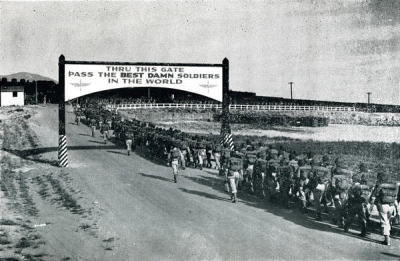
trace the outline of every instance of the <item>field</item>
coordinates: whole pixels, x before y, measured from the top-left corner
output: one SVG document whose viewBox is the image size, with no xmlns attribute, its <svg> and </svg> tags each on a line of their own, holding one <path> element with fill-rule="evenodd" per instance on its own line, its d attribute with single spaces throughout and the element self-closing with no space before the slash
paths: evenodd
<svg viewBox="0 0 400 261">
<path fill-rule="evenodd" d="M 355 112 L 320 111 L 231 111 L 231 114 L 236 115 L 252 115 L 256 117 L 258 116 L 286 116 L 291 118 L 300 117 L 321 117 L 328 118 L 330 124 L 364 125 L 367 126 L 400 126 L 400 113 L 377 113 Z M 127 115 L 133 115 L 140 120 L 146 121 L 147 119 L 151 119 L 155 121 L 170 120 L 213 120 L 213 114 L 217 113 L 218 114 L 222 112 L 214 109 L 212 110 L 206 110 L 200 109 L 196 110 L 192 109 L 174 108 L 167 108 L 162 111 L 155 109 L 141 109 L 126 111 L 128 110 L 121 110 L 120 113 Z"/>
</svg>

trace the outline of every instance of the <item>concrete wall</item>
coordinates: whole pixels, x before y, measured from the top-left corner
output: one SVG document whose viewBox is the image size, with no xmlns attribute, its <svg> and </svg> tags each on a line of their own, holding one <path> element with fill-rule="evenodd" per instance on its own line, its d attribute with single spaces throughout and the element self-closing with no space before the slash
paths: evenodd
<svg viewBox="0 0 400 261">
<path fill-rule="evenodd" d="M 6 91 L 8 92 L 1 92 L 1 107 L 8 106 L 13 106 L 11 105 L 20 106 L 24 106 L 24 92 L 22 91 L 18 91 L 17 93 L 17 97 L 13 97 L 13 92 L 12 92 Z"/>
</svg>

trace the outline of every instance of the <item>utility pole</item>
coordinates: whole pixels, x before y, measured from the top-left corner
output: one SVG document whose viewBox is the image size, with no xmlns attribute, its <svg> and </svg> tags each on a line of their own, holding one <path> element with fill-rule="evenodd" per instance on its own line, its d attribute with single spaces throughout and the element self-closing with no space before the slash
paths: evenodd
<svg viewBox="0 0 400 261">
<path fill-rule="evenodd" d="M 37 81 L 35 81 L 35 99 L 36 105 L 38 103 L 38 99 L 37 88 Z"/>
<path fill-rule="evenodd" d="M 368 104 L 370 104 L 370 98 L 371 92 L 367 92 L 368 98 Z"/>
<path fill-rule="evenodd" d="M 291 100 L 293 100 L 292 89 L 293 82 L 289 82 L 290 86 L 290 92 Z"/>
</svg>

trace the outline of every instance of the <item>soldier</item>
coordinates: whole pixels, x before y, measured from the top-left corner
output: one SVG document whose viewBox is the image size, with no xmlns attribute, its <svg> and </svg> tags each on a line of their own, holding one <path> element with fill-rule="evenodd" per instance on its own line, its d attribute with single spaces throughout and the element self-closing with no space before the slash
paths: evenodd
<svg viewBox="0 0 400 261">
<path fill-rule="evenodd" d="M 105 145 L 106 143 L 107 145 L 107 141 L 109 137 L 109 125 L 107 123 L 103 123 L 101 126 L 101 132 L 103 135 Z"/>
<path fill-rule="evenodd" d="M 77 111 L 75 120 L 77 125 L 79 125 L 80 121 L 80 112 L 78 112 Z"/>
<path fill-rule="evenodd" d="M 188 150 L 187 152 L 188 147 L 186 142 L 184 141 L 180 143 L 180 149 L 182 153 L 183 156 L 181 160 L 181 165 L 183 170 L 187 169 L 186 168 L 186 161 Z"/>
<path fill-rule="evenodd" d="M 328 156 L 327 155 L 323 155 L 322 159 L 321 166 L 324 167 L 328 166 L 333 167 L 330 162 L 330 160 Z"/>
<path fill-rule="evenodd" d="M 295 159 L 296 155 L 295 153 L 290 153 L 289 157 L 289 161 L 288 165 L 292 167 L 293 168 L 296 173 L 299 167 L 298 162 L 299 161 Z"/>
<path fill-rule="evenodd" d="M 235 152 L 229 159 L 227 164 L 228 172 L 226 172 L 226 176 L 225 177 L 226 181 L 229 181 L 229 183 L 231 191 L 231 199 L 233 203 L 236 203 L 237 193 L 237 189 L 240 175 L 239 173 L 240 171 L 243 167 L 243 162 L 240 156 L 238 156 Z"/>
<path fill-rule="evenodd" d="M 319 166 L 320 164 L 314 160 L 314 162 L 312 170 L 311 169 L 312 174 L 312 178 L 310 181 L 310 186 L 313 194 L 315 207 L 316 211 L 316 220 L 318 221 L 322 221 L 322 204 L 326 205 L 325 194 L 327 190 L 328 186 L 329 181 L 330 183 L 331 177 L 331 170 L 329 167 L 325 167 Z"/>
<path fill-rule="evenodd" d="M 258 152 L 257 154 L 257 158 L 254 169 L 254 188 L 261 198 L 265 198 L 266 196 L 265 189 L 264 191 L 265 177 L 266 175 L 268 162 L 265 159 L 266 155 L 262 152 Z"/>
<path fill-rule="evenodd" d="M 267 182 L 268 186 L 268 193 L 269 201 L 272 203 L 277 203 L 278 201 L 280 186 L 279 188 L 278 173 L 278 169 L 280 165 L 280 164 L 277 158 L 277 154 L 273 153 L 275 154 L 271 154 L 273 158 L 271 158 L 268 162 L 268 169 L 266 177 Z"/>
<path fill-rule="evenodd" d="M 307 213 L 308 201 L 310 196 L 309 181 L 309 176 L 311 171 L 311 167 L 310 165 L 306 165 L 304 160 L 299 158 L 298 162 L 298 166 L 299 166 L 297 173 L 295 173 L 295 179 L 297 180 L 296 185 L 296 194 L 300 203 L 300 209 L 302 213 Z"/>
<path fill-rule="evenodd" d="M 221 168 L 220 175 L 226 175 L 228 171 L 228 169 L 227 167 L 229 159 L 231 155 L 232 150 L 230 150 L 229 146 L 226 142 L 225 144 L 221 154 Z"/>
<path fill-rule="evenodd" d="M 97 123 L 95 119 L 91 119 L 90 122 L 91 133 L 92 137 L 95 137 L 95 132 Z"/>
<path fill-rule="evenodd" d="M 175 142 L 174 141 L 172 150 L 170 152 L 169 156 L 169 160 L 173 170 L 174 178 L 174 182 L 177 183 L 177 179 L 179 166 L 179 160 L 183 160 L 183 155 L 179 148 L 179 144 L 178 144 Z"/>
<path fill-rule="evenodd" d="M 346 169 L 346 167 L 339 158 L 335 162 L 335 166 L 332 171 L 333 172 L 332 183 L 332 191 L 335 209 L 334 218 L 335 222 L 336 221 L 339 228 L 343 228 L 344 226 L 345 207 L 348 199 L 348 191 L 350 187 L 351 182 L 352 172 Z"/>
<path fill-rule="evenodd" d="M 352 178 L 353 184 L 349 191 L 349 197 L 347 205 L 348 212 L 347 217 L 345 222 L 344 231 L 347 232 L 356 215 L 357 215 L 360 221 L 361 225 L 361 232 L 360 236 L 365 237 L 367 229 L 367 221 L 368 201 L 370 197 L 371 193 L 370 187 L 363 182 L 359 174 L 355 174 Z"/>
<path fill-rule="evenodd" d="M 206 148 L 204 144 L 205 143 L 198 143 L 197 147 L 198 151 L 198 165 L 200 169 L 201 171 L 202 169 L 204 164 L 204 160 L 206 157 Z"/>
<path fill-rule="evenodd" d="M 133 133 L 129 131 L 125 133 L 125 143 L 127 147 L 127 153 L 129 157 L 130 155 L 130 153 L 132 149 L 133 137 Z"/>
<path fill-rule="evenodd" d="M 106 122 L 109 126 L 109 129 L 113 128 L 112 127 L 112 119 L 110 115 L 108 118 L 107 116 Z"/>
<path fill-rule="evenodd" d="M 213 146 L 211 142 L 208 142 L 206 145 L 206 151 L 207 163 L 207 167 L 210 168 L 212 167 L 211 159 L 212 159 L 213 150 Z"/>
<path fill-rule="evenodd" d="M 195 155 L 197 155 L 197 153 L 196 142 L 192 140 L 189 142 L 190 152 L 188 155 L 188 162 L 190 162 L 191 167 L 196 168 L 196 159 Z"/>
<path fill-rule="evenodd" d="M 281 202 L 288 210 L 290 208 L 289 201 L 289 197 L 292 192 L 292 188 L 294 184 L 293 175 L 293 169 L 289 166 L 285 164 L 285 160 L 282 158 L 278 169 L 278 173 L 279 191 Z"/>
<path fill-rule="evenodd" d="M 315 155 L 314 152 L 310 151 L 308 152 L 307 152 L 306 156 L 306 160 L 305 160 L 307 164 L 311 165 L 311 161 L 313 160 Z"/>
<path fill-rule="evenodd" d="M 221 153 L 222 149 L 221 145 L 217 144 L 218 145 L 215 145 L 213 150 L 213 154 L 215 161 L 216 167 L 214 167 L 218 170 L 220 170 L 221 167 L 220 162 Z"/>
<path fill-rule="evenodd" d="M 396 183 L 390 182 L 388 176 L 383 172 L 379 172 L 377 175 L 377 179 L 375 187 L 373 190 L 370 201 L 371 205 L 371 212 L 374 203 L 376 205 L 379 213 L 380 221 L 382 229 L 382 233 L 384 237 L 384 241 L 383 243 L 389 246 L 390 244 L 390 233 L 391 227 L 390 223 L 391 219 L 397 215 L 398 211 L 396 202 L 398 194 L 398 186 Z"/>
<path fill-rule="evenodd" d="M 245 155 L 244 168 L 246 170 L 245 179 L 246 184 L 248 184 L 251 192 L 254 192 L 253 181 L 253 175 L 254 165 L 256 161 L 257 157 L 256 156 L 256 152 L 255 152 L 253 147 L 251 146 L 249 147 L 248 147 Z"/>
</svg>

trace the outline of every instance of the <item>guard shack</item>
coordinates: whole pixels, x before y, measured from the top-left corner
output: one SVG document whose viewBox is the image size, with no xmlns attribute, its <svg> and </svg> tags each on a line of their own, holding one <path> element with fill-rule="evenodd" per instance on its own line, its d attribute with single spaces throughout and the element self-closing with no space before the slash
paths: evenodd
<svg viewBox="0 0 400 261">
<path fill-rule="evenodd" d="M 1 107 L 10 106 L 24 106 L 25 102 L 25 98 L 24 83 L 18 83 L 14 78 L 11 82 L 7 82 L 3 79 L 0 85 L 0 105 Z"/>
</svg>

